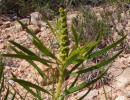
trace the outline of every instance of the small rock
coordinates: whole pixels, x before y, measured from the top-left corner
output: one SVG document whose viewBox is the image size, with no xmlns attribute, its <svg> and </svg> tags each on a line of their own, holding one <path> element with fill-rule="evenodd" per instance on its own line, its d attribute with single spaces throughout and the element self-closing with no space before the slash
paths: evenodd
<svg viewBox="0 0 130 100">
<path fill-rule="evenodd" d="M 123 27 L 121 23 L 118 23 L 116 26 L 117 30 L 120 31 L 124 28 Z"/>
<path fill-rule="evenodd" d="M 44 32 L 42 31 L 46 31 L 46 27 L 41 27 L 41 31 Z"/>
<path fill-rule="evenodd" d="M 130 21 L 129 19 L 127 26 L 130 27 Z"/>
<path fill-rule="evenodd" d="M 95 89 L 91 91 L 90 91 L 88 95 L 87 96 L 88 98 L 92 98 L 98 95 L 99 94 L 99 90 Z"/>
<path fill-rule="evenodd" d="M 30 37 L 25 35 L 26 36 L 22 36 L 19 40 L 21 41 L 19 42 L 25 42 L 25 41 L 29 43 L 31 38 Z"/>
<path fill-rule="evenodd" d="M 128 31 L 129 34 L 130 31 L 130 27 L 128 26 L 125 27 L 126 31 Z"/>
<path fill-rule="evenodd" d="M 4 27 L 6 28 L 9 28 L 11 24 L 11 23 L 12 22 L 8 21 L 4 23 Z"/>
<path fill-rule="evenodd" d="M 126 60 L 126 58 L 122 57 L 120 59 L 120 63 Z"/>
<path fill-rule="evenodd" d="M 114 32 L 113 38 L 115 42 L 117 40 L 120 38 L 117 32 Z"/>
<path fill-rule="evenodd" d="M 121 18 L 124 20 L 126 16 L 124 12 L 122 13 L 121 14 Z"/>
<path fill-rule="evenodd" d="M 79 13 L 78 11 L 74 11 L 72 12 L 68 12 L 67 17 L 68 20 L 67 21 L 73 20 L 71 19 L 75 17 L 80 14 Z"/>
<path fill-rule="evenodd" d="M 94 9 L 93 7 L 93 11 L 96 13 L 100 13 L 103 12 L 104 9 L 99 7 L 95 7 Z"/>
<path fill-rule="evenodd" d="M 118 24 L 118 20 L 116 18 L 114 21 L 115 24 Z"/>
<path fill-rule="evenodd" d="M 36 34 L 40 32 L 40 28 L 38 26 L 34 25 L 29 25 L 28 28 L 30 29 Z"/>
<path fill-rule="evenodd" d="M 102 18 L 100 14 L 101 13 L 97 13 L 96 15 L 98 20 L 102 20 Z"/>
<path fill-rule="evenodd" d="M 14 26 L 10 27 L 12 30 L 18 31 L 22 31 L 22 26 L 18 23 L 17 22 Z"/>
<path fill-rule="evenodd" d="M 20 20 L 23 24 L 28 25 L 30 24 L 30 20 L 27 18 L 22 19 Z"/>
<path fill-rule="evenodd" d="M 127 100 L 127 98 L 123 96 L 119 96 L 114 100 Z"/>
<path fill-rule="evenodd" d="M 126 68 L 128 69 L 125 69 L 121 75 L 117 77 L 116 81 L 116 85 L 121 88 L 123 88 L 130 84 L 130 68 Z"/>
<path fill-rule="evenodd" d="M 86 100 L 91 99 L 99 94 L 99 90 L 95 89 L 93 90 L 91 90 L 86 97 L 85 96 L 83 100 Z M 77 95 L 79 98 L 84 95 L 87 91 L 83 91 L 77 94 Z"/>
<path fill-rule="evenodd" d="M 4 43 L 1 43 L 0 45 L 0 49 L 4 49 L 5 47 Z"/>
<path fill-rule="evenodd" d="M 36 61 L 37 62 L 35 62 L 38 67 L 43 71 L 47 71 L 48 69 L 48 67 L 47 67 L 41 63 Z"/>
<path fill-rule="evenodd" d="M 12 85 L 14 85 L 14 81 L 12 80 L 7 81 Z"/>
<path fill-rule="evenodd" d="M 13 96 L 11 95 L 10 94 L 7 98 L 7 100 L 12 100 Z"/>
<path fill-rule="evenodd" d="M 42 21 L 42 15 L 38 12 L 32 12 L 34 13 L 30 14 L 31 18 L 31 22 L 33 25 L 40 26 L 46 26 L 46 23 Z"/>
<path fill-rule="evenodd" d="M 130 91 L 126 90 L 124 92 L 129 99 L 130 97 Z"/>
<path fill-rule="evenodd" d="M 40 36 L 45 38 L 48 37 L 49 32 L 46 30 L 44 31 L 43 31 L 39 34 Z"/>
</svg>

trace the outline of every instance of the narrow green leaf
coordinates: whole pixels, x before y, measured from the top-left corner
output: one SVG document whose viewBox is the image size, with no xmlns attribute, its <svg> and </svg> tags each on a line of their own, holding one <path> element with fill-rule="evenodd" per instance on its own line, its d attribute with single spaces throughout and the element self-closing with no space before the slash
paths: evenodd
<svg viewBox="0 0 130 100">
<path fill-rule="evenodd" d="M 29 34 L 33 36 L 33 38 L 37 40 L 38 41 L 40 41 L 36 36 L 34 32 L 31 30 L 24 24 L 18 19 L 16 20 L 20 23 L 24 30 L 25 28 L 26 30 Z"/>
<path fill-rule="evenodd" d="M 32 65 L 39 73 L 44 80 L 44 76 L 45 77 L 49 79 L 47 75 L 35 64 L 32 60 L 25 60 Z M 18 54 L 26 55 L 24 53 L 20 52 L 15 48 L 11 46 L 9 47 Z"/>
<path fill-rule="evenodd" d="M 48 94 L 50 95 L 50 93 L 46 90 L 37 85 L 27 81 L 15 78 L 12 78 L 12 80 L 18 83 L 23 86 L 23 85 L 29 87 L 36 89 L 38 89 L 38 90 Z"/>
<path fill-rule="evenodd" d="M 37 89 L 36 90 L 37 94 L 40 96 L 41 96 L 41 92 Z"/>
<path fill-rule="evenodd" d="M 19 93 L 19 91 L 15 89 L 15 87 L 10 84 L 9 84 L 16 93 L 21 99 L 22 100 L 24 100 L 23 96 Z M 16 96 L 15 98 L 18 100 L 19 100 Z M 12 72 L 12 76 L 15 76 L 13 74 Z M 14 94 L 11 92 L 10 90 L 11 94 Z"/>
<path fill-rule="evenodd" d="M 80 33 L 78 37 L 78 40 L 81 41 L 83 32 L 83 24 L 80 24 Z"/>
<path fill-rule="evenodd" d="M 22 86 L 30 93 L 35 97 L 39 99 L 37 100 L 43 100 L 40 95 L 39 97 L 39 94 L 35 93 L 33 90 L 26 86 L 22 84 L 19 84 Z"/>
<path fill-rule="evenodd" d="M 78 60 L 78 56 L 80 56 L 76 53 L 73 55 L 68 57 L 65 62 L 64 67 L 65 68 L 69 66 L 70 64 L 74 64 L 80 62 Z"/>
<path fill-rule="evenodd" d="M 71 67 L 73 68 L 69 71 L 70 74 L 80 66 L 83 62 L 84 61 L 82 61 L 77 64 L 73 66 L 75 67 Z"/>
<path fill-rule="evenodd" d="M 79 57 L 82 57 L 81 59 L 79 59 L 78 63 L 69 71 L 69 73 L 72 73 L 76 69 L 83 63 L 83 61 L 85 61 L 88 58 L 89 54 L 91 53 L 95 46 L 98 45 L 98 43 L 100 42 L 101 39 L 101 35 L 97 41 L 93 41 L 93 43 L 90 44 L 90 45 L 88 45 L 89 44 L 89 39 L 88 42 L 82 48 L 79 49 L 79 51 L 75 52 L 74 54 L 76 54 L 76 53 L 79 54 L 80 53 L 81 56 L 83 53 L 87 53 L 85 54 L 85 57 L 79 56 Z M 71 55 L 70 55 L 71 56 Z M 82 59 L 83 58 L 83 59 Z"/>
<path fill-rule="evenodd" d="M 84 69 L 73 73 L 70 75 L 76 75 L 88 72 L 99 68 L 103 67 L 108 64 L 112 62 L 114 60 L 121 54 L 123 50 L 120 51 L 115 55 L 113 57 L 101 62 L 101 63 L 98 64 L 89 68 Z"/>
<path fill-rule="evenodd" d="M 2 62 L 2 57 L 0 53 L 0 80 L 1 80 L 3 73 L 3 68 L 4 70 Z"/>
<path fill-rule="evenodd" d="M 98 39 L 99 40 L 94 41 L 88 46 L 87 42 L 80 50 L 79 50 L 81 55 L 85 53 L 87 54 L 91 52 L 89 51 L 92 51 L 94 48 L 96 46 L 100 43 L 101 39 L 101 35 Z M 89 43 L 89 42 L 88 41 L 88 43 Z"/>
<path fill-rule="evenodd" d="M 70 87 L 69 88 L 75 87 L 74 86 L 76 83 L 80 75 L 77 75 L 75 79 L 72 83 Z"/>
<path fill-rule="evenodd" d="M 71 27 L 72 33 L 74 37 L 75 44 L 78 46 L 78 33 L 77 33 L 75 28 L 72 24 Z"/>
<path fill-rule="evenodd" d="M 57 17 L 56 21 L 52 22 L 54 23 L 54 28 L 53 28 L 55 33 L 52 33 L 56 35 L 54 35 L 58 42 L 59 44 L 61 40 L 60 38 L 61 28 L 61 24 L 60 19 L 59 21 Z"/>
<path fill-rule="evenodd" d="M 35 42 L 37 40 L 40 45 L 42 45 L 42 47 L 44 47 L 45 50 L 47 50 L 49 53 L 53 58 L 57 58 L 51 52 L 49 52 L 49 50 L 43 45 L 42 42 L 36 37 L 36 35 L 34 34 L 34 32 L 29 29 L 28 29 L 28 27 L 26 27 L 26 25 L 23 24 L 20 20 L 17 19 L 17 21 L 20 23 L 24 29 L 26 29 L 26 30 L 29 34 L 32 35 L 35 40 Z M 49 23 L 49 22 L 48 22 Z M 45 48 L 46 48 L 46 49 Z"/>
<path fill-rule="evenodd" d="M 82 62 L 80 61 L 84 59 L 80 59 L 83 57 L 80 55 L 82 50 L 85 49 L 84 51 L 86 50 L 86 53 L 87 51 L 85 48 L 85 47 L 88 48 L 87 47 L 91 48 L 87 45 L 89 44 L 89 39 L 88 41 L 85 45 L 85 46 L 80 49 L 78 50 L 74 50 L 74 48 L 72 52 L 71 50 L 71 52 L 68 58 L 67 57 L 64 67 L 65 65 L 65 68 L 71 64 Z"/>
<path fill-rule="evenodd" d="M 90 46 L 88 50 L 85 55 L 85 59 L 89 59 L 88 58 L 94 49 L 100 42 L 102 38 L 103 33 L 98 33 L 97 38 L 96 36 L 96 41 L 95 45 Z"/>
<path fill-rule="evenodd" d="M 14 100 L 16 95 L 16 91 L 15 91 L 11 100 Z"/>
<path fill-rule="evenodd" d="M 89 58 L 93 58 L 101 55 L 105 53 L 109 50 L 115 47 L 125 39 L 127 35 L 123 36 L 123 37 L 112 44 L 108 46 L 101 50 L 91 54 L 89 57 Z"/>
<path fill-rule="evenodd" d="M 23 99 L 24 100 L 26 100 L 27 94 L 30 92 L 27 91 L 24 96 Z"/>
<path fill-rule="evenodd" d="M 9 86 L 6 93 L 6 94 L 4 98 L 4 100 L 7 100 L 9 93 Z"/>
<path fill-rule="evenodd" d="M 3 87 L 4 89 L 4 75 L 2 73 L 2 79 L 1 77 L 2 81 L 1 79 L 0 91 L 0 95 L 2 92 Z"/>
<path fill-rule="evenodd" d="M 106 100 L 108 100 L 107 94 L 105 89 L 103 84 L 103 89 Z"/>
<path fill-rule="evenodd" d="M 90 92 L 92 88 L 90 88 L 83 96 L 78 99 L 79 100 L 83 100 L 85 96 L 87 96 L 89 92 Z"/>
<path fill-rule="evenodd" d="M 12 46 L 9 47 L 16 53 L 19 54 L 24 54 L 24 53 L 19 51 L 15 48 Z"/>
<path fill-rule="evenodd" d="M 42 17 L 42 18 L 47 24 L 51 30 L 51 31 L 54 35 L 55 37 L 55 32 L 53 28 L 47 19 L 43 14 Z"/>
<path fill-rule="evenodd" d="M 46 63 L 53 63 L 51 61 L 43 59 L 44 58 L 40 58 L 37 56 L 30 56 L 17 54 L 3 54 L 3 56 L 12 57 L 24 59 L 29 60 L 33 60 L 38 61 L 44 64 L 45 65 L 50 66 Z"/>
<path fill-rule="evenodd" d="M 27 60 L 39 73 L 44 80 L 45 77 L 49 79 L 47 75 L 36 65 L 33 61 L 29 60 Z"/>
<path fill-rule="evenodd" d="M 28 49 L 21 45 L 11 40 L 8 41 L 17 47 L 24 52 L 29 55 L 36 56 L 37 56 L 37 55 Z"/>
<path fill-rule="evenodd" d="M 76 30 L 73 25 L 71 26 L 73 37 L 74 35 L 74 39 L 75 43 L 73 49 L 71 50 L 70 57 L 78 48 L 79 41 L 77 32 L 76 31 Z"/>
<path fill-rule="evenodd" d="M 88 40 L 83 47 L 82 46 L 79 50 L 80 55 L 84 54 L 83 53 L 88 51 L 88 48 L 91 48 L 89 47 L 93 45 L 97 42 L 95 41 L 89 45 L 90 41 L 91 40 Z"/>
<path fill-rule="evenodd" d="M 102 78 L 102 77 L 108 70 L 108 68 L 100 74 L 97 78 L 87 83 L 88 82 L 83 82 L 77 86 L 72 88 L 68 88 L 70 89 L 64 91 L 62 96 L 60 98 L 66 97 L 65 96 L 75 92 L 78 91 L 82 90 L 82 89 L 87 87 L 91 85 L 101 78 Z M 60 100 L 62 100 L 61 98 Z"/>
<path fill-rule="evenodd" d="M 17 21 L 21 24 L 24 29 L 26 29 L 26 30 L 29 34 L 33 36 L 33 38 L 39 42 L 41 45 L 42 43 L 42 47 L 43 46 L 42 42 L 37 38 L 35 34 L 32 30 L 28 29 L 28 27 L 21 22 L 21 21 L 17 19 Z M 53 30 L 53 29 L 47 20 L 45 20 L 51 29 Z M 52 57 L 57 59 L 58 61 L 56 62 L 59 62 L 59 60 L 55 57 L 54 56 L 51 52 L 51 55 Z M 46 50 L 47 50 L 47 49 L 46 48 Z"/>
<path fill-rule="evenodd" d="M 56 59 L 55 55 L 51 53 L 49 49 L 45 47 L 46 46 L 42 43 L 38 42 L 35 40 L 32 41 L 35 46 L 44 54 L 42 55 L 45 55 L 53 58 Z"/>
</svg>

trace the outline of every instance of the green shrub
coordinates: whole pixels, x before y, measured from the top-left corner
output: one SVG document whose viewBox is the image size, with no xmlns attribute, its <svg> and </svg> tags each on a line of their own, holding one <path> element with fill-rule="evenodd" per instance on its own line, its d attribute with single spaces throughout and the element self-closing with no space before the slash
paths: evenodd
<svg viewBox="0 0 130 100">
<path fill-rule="evenodd" d="M 31 1 L 33 0 L 26 0 L 28 1 L 24 0 L 1 0 L 0 4 L 0 8 L 2 12 L 2 13 L 13 14 L 17 14 L 17 16 L 22 17 L 23 17 L 27 16 L 30 12 L 34 10 L 34 8 Z"/>
<path fill-rule="evenodd" d="M 43 58 L 38 56 L 33 52 L 21 45 L 11 40 L 9 42 L 16 47 L 11 46 L 11 50 L 15 51 L 15 54 L 1 54 L 4 56 L 8 57 L 12 57 L 24 59 L 28 62 L 38 71 L 40 75 L 43 79 L 43 82 L 47 85 L 52 84 L 52 89 L 50 90 L 30 82 L 20 79 L 18 79 L 14 74 L 12 80 L 16 82 L 26 89 L 32 95 L 39 100 L 43 100 L 42 95 L 41 93 L 45 93 L 50 96 L 52 100 L 64 100 L 65 97 L 73 93 L 81 90 L 87 87 L 89 88 L 90 87 L 98 80 L 108 71 L 109 67 L 105 67 L 106 65 L 110 63 L 121 54 L 123 50 L 121 50 L 116 54 L 112 57 L 105 60 L 91 67 L 83 69 L 78 70 L 78 69 L 82 63 L 86 60 L 94 58 L 103 54 L 107 52 L 111 49 L 115 47 L 119 44 L 124 40 L 126 36 L 123 37 L 117 41 L 110 45 L 98 51 L 94 52 L 93 53 L 94 48 L 98 45 L 102 37 L 103 33 L 99 31 L 95 40 L 92 41 L 88 40 L 87 43 L 82 46 L 80 46 L 79 42 L 81 38 L 80 37 L 76 30 L 76 28 L 72 23 L 71 30 L 72 28 L 73 37 L 75 42 L 74 46 L 72 50 L 68 47 L 70 43 L 68 36 L 67 22 L 66 15 L 67 13 L 61 7 L 59 11 L 60 13 L 60 18 L 58 21 L 58 31 L 57 29 L 52 27 L 51 25 L 43 15 L 43 17 L 46 22 L 51 30 L 55 36 L 59 39 L 58 42 L 60 46 L 59 50 L 60 52 L 59 54 L 60 58 L 59 58 L 47 48 L 46 47 L 36 36 L 34 32 L 27 28 L 22 22 L 18 20 L 18 21 L 27 32 L 33 37 L 32 41 L 38 50 L 39 49 L 44 57 L 48 57 L 52 59 Z M 104 68 L 100 75 L 91 81 L 89 82 L 85 82 L 77 83 L 77 81 L 80 75 L 84 73 L 90 72 L 100 68 Z M 36 65 L 34 61 L 37 61 L 45 65 L 50 69 L 51 77 L 51 78 Z M 75 78 L 73 82 L 69 85 L 65 82 L 68 78 L 68 81 L 71 77 Z M 56 73 L 55 70 L 52 66 L 53 63 L 57 65 L 56 69 L 58 69 L 58 77 L 53 73 Z M 68 68 L 71 64 L 72 66 L 70 70 L 68 70 Z M 88 90 L 86 94 L 89 92 Z M 51 80 L 51 83 L 47 83 L 50 82 Z M 79 99 L 83 98 L 84 96 Z"/>
<path fill-rule="evenodd" d="M 76 28 L 76 30 L 80 35 L 80 31 L 82 31 L 81 38 L 80 44 L 81 42 L 81 44 L 85 44 L 88 40 L 89 38 L 92 42 L 92 40 L 96 39 L 97 34 L 102 33 L 103 35 L 103 39 L 101 39 L 106 41 L 106 44 L 109 37 L 110 35 L 111 37 L 111 32 L 112 32 L 109 24 L 106 24 L 109 22 L 105 22 L 103 19 L 103 21 L 98 19 L 98 17 L 94 14 L 96 13 L 92 12 L 89 8 L 85 9 L 85 7 L 82 11 L 82 15 L 76 16 L 78 17 L 73 18 L 73 23 Z M 105 39 L 106 38 L 108 39 Z"/>
</svg>

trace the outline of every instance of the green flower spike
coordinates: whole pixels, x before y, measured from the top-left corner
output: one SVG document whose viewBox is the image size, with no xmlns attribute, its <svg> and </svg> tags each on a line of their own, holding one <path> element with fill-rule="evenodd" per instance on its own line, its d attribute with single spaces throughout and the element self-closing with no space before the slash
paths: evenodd
<svg viewBox="0 0 130 100">
<path fill-rule="evenodd" d="M 68 33 L 67 26 L 67 17 L 66 19 L 67 15 L 67 12 L 65 11 L 61 8 L 59 9 L 60 15 L 61 28 L 60 33 L 60 40 L 61 40 L 59 44 L 60 44 L 60 56 L 62 60 L 63 63 L 64 61 L 68 55 L 69 49 L 68 45 L 69 45 Z"/>
</svg>

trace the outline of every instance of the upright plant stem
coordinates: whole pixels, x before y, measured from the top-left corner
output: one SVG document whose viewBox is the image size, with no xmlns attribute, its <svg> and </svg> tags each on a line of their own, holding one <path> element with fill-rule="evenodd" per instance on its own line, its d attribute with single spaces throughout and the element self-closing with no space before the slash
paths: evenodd
<svg viewBox="0 0 130 100">
<path fill-rule="evenodd" d="M 63 74 L 64 70 L 63 72 L 63 66 L 61 64 L 60 68 L 61 68 L 59 72 L 60 76 L 59 74 L 59 78 L 57 88 L 55 98 L 55 100 L 57 100 L 59 96 L 61 87 L 63 82 L 63 76 L 64 78 Z"/>
<path fill-rule="evenodd" d="M 68 45 L 69 46 L 68 32 L 67 27 L 67 19 L 66 21 L 67 17 L 66 19 L 67 13 L 68 12 L 66 12 L 61 8 L 59 9 L 60 15 L 60 23 L 61 25 L 59 37 L 60 37 L 60 44 L 59 42 L 60 46 L 60 49 L 59 47 L 60 51 L 60 54 L 59 55 L 61 59 L 62 63 L 59 68 L 59 78 L 56 92 L 55 96 L 55 100 L 57 100 L 59 96 L 61 87 L 62 87 L 62 85 L 64 78 L 64 65 L 65 61 L 68 56 L 69 49 Z"/>
</svg>

